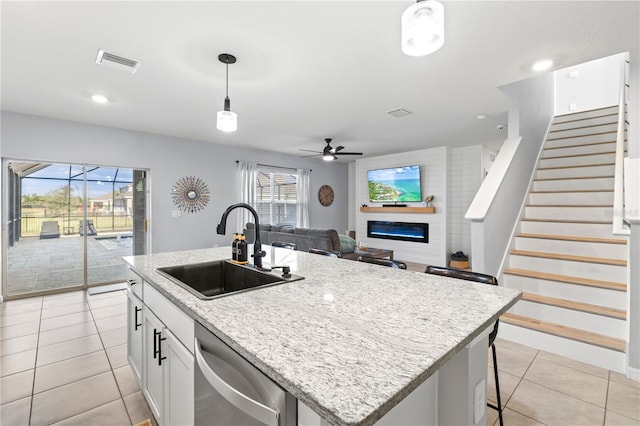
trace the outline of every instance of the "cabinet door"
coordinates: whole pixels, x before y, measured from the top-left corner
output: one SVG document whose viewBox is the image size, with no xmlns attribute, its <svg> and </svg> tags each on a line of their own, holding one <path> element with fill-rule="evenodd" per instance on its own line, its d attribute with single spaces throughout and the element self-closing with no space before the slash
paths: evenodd
<svg viewBox="0 0 640 426">
<path fill-rule="evenodd" d="M 144 338 L 143 333 L 143 304 L 139 298 L 130 290 L 127 291 L 128 298 L 127 303 L 127 355 L 128 361 L 138 385 L 142 388 L 143 386 L 142 376 L 143 356 L 143 342 Z"/>
<path fill-rule="evenodd" d="M 165 344 L 162 348 L 162 355 L 167 357 L 162 363 L 165 367 L 164 392 L 164 402 L 165 412 L 164 414 L 165 424 L 173 426 L 190 425 L 194 425 L 194 357 L 169 330 L 165 330 L 165 335 L 166 339 Z"/>
<path fill-rule="evenodd" d="M 161 360 L 162 354 L 161 347 L 164 342 L 164 326 L 152 312 L 145 307 L 143 318 L 144 346 L 143 375 L 143 393 L 155 418 L 160 425 L 165 424 L 163 416 L 163 366 L 166 360 Z"/>
</svg>

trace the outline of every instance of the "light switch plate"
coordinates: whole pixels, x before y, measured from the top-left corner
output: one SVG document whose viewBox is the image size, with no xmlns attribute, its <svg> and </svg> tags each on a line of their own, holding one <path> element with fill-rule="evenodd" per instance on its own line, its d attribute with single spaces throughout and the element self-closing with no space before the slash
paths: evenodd
<svg viewBox="0 0 640 426">
<path fill-rule="evenodd" d="M 179 210 L 173 210 L 172 213 L 171 217 L 174 218 L 178 218 L 182 216 L 182 212 Z"/>
<path fill-rule="evenodd" d="M 485 414 L 486 408 L 486 380 L 482 379 L 475 387 L 474 392 L 474 424 L 478 424 Z"/>
<path fill-rule="evenodd" d="M 570 71 L 569 74 L 569 78 L 577 78 L 579 76 L 579 72 L 575 70 L 574 71 Z"/>
<path fill-rule="evenodd" d="M 570 103 L 569 107 L 569 111 L 570 110 L 572 111 L 577 110 L 577 104 L 575 103 Z"/>
</svg>

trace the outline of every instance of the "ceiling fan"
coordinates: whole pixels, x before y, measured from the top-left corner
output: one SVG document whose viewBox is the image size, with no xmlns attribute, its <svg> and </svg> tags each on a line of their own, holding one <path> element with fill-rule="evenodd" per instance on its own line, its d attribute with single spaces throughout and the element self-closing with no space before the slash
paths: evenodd
<svg viewBox="0 0 640 426">
<path fill-rule="evenodd" d="M 323 160 L 328 161 L 332 161 L 338 159 L 337 155 L 363 155 L 363 153 L 353 152 L 339 152 L 345 148 L 341 146 L 334 148 L 330 145 L 332 138 L 326 138 L 325 141 L 327 145 L 324 148 L 322 152 L 302 149 L 300 151 L 312 152 L 315 154 L 304 156 L 302 158 L 318 156 L 322 156 Z"/>
</svg>

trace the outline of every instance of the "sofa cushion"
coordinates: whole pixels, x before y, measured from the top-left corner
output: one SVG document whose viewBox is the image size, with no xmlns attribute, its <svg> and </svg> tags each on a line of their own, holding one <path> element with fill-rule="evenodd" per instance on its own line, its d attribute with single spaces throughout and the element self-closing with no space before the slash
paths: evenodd
<svg viewBox="0 0 640 426">
<path fill-rule="evenodd" d="M 352 238 L 349 237 L 345 235 L 340 234 L 339 236 L 340 242 L 340 251 L 343 253 L 352 253 L 355 251 L 356 245 L 356 241 Z"/>
<path fill-rule="evenodd" d="M 304 228 L 294 228 L 294 234 L 304 235 L 316 237 L 322 237 L 330 239 L 330 250 L 340 251 L 340 242 L 337 231 L 333 229 Z"/>
<path fill-rule="evenodd" d="M 270 231 L 274 232 L 278 232 L 293 233 L 295 228 L 291 225 L 287 224 L 284 224 L 280 225 L 270 225 Z"/>
</svg>

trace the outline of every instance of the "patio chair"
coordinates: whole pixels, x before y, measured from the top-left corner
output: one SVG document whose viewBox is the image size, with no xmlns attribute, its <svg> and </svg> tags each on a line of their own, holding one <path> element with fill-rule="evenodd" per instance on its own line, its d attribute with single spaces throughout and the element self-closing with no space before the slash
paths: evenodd
<svg viewBox="0 0 640 426">
<path fill-rule="evenodd" d="M 40 239 L 46 239 L 59 238 L 60 236 L 59 225 L 57 221 L 44 221 L 41 226 Z"/>
<path fill-rule="evenodd" d="M 79 233 L 82 237 L 84 234 L 86 228 L 86 234 L 89 236 L 93 236 L 97 235 L 97 233 L 92 220 L 86 220 L 86 227 L 85 225 L 85 221 L 83 220 L 79 220 Z"/>
</svg>

